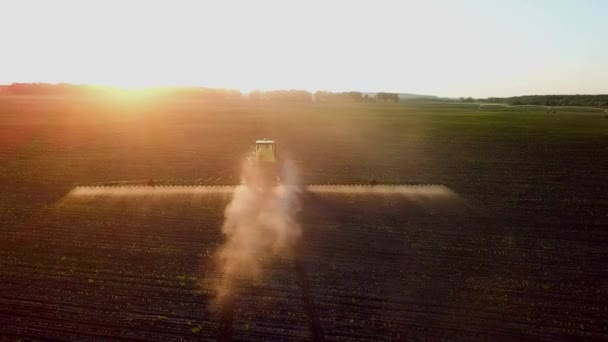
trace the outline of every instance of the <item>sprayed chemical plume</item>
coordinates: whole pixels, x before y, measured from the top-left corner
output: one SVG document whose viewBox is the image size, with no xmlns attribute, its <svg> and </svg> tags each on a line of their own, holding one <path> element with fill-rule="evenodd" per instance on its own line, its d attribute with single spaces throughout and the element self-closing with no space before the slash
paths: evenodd
<svg viewBox="0 0 608 342">
<path fill-rule="evenodd" d="M 255 279 L 262 274 L 266 261 L 273 256 L 290 257 L 301 234 L 301 230 L 295 219 L 295 214 L 299 210 L 297 176 L 294 165 L 284 161 L 280 184 L 268 184 L 268 178 L 262 166 L 256 163 L 246 162 L 243 167 L 242 176 L 242 184 L 236 188 L 231 201 L 225 209 L 225 220 L 221 229 L 227 240 L 218 252 L 219 265 L 223 276 L 216 289 L 219 300 L 232 293 L 235 281 L 240 280 Z"/>
</svg>

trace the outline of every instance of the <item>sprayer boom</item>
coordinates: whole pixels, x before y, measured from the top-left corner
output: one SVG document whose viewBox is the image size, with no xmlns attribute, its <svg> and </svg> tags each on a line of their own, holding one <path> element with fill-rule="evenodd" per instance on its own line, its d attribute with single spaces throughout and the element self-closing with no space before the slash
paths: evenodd
<svg viewBox="0 0 608 342">
<path fill-rule="evenodd" d="M 456 197 L 457 195 L 444 185 L 431 184 L 405 183 L 396 183 L 384 184 L 373 180 L 356 184 L 292 184 L 286 174 L 284 165 L 280 162 L 275 140 L 262 139 L 256 141 L 246 161 L 242 179 L 238 180 L 233 177 L 212 177 L 190 180 L 178 179 L 121 181 L 100 183 L 76 186 L 69 194 L 75 196 L 125 196 L 209 194 L 231 194 L 240 187 L 253 187 L 261 189 L 271 189 L 281 187 L 296 187 L 298 192 L 332 194 L 403 194 L 408 196 L 437 197 Z"/>
</svg>

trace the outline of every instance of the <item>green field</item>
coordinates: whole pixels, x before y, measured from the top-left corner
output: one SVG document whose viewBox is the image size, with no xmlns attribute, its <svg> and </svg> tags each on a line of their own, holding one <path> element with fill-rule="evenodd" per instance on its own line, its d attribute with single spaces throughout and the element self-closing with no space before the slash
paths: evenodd
<svg viewBox="0 0 608 342">
<path fill-rule="evenodd" d="M 106 101 L 90 99 L 19 96 L 0 98 L 0 279 L 0 338 L 119 339 L 216 339 L 219 322 L 206 281 L 219 276 L 212 266 L 213 252 L 222 241 L 220 229 L 225 198 L 136 199 L 67 203 L 61 201 L 75 185 L 113 181 L 161 179 L 208 179 L 221 184 L 238 182 L 241 160 L 258 137 L 276 139 L 282 156 L 294 160 L 304 183 L 414 182 L 446 185 L 467 202 L 466 209 L 454 210 L 422 203 L 406 203 L 394 197 L 323 196 L 302 201 L 303 261 L 321 327 L 317 328 L 327 340 L 470 339 L 539 339 L 608 338 L 608 280 L 606 273 L 608 230 L 608 120 L 603 113 L 566 109 L 551 113 L 532 108 L 481 108 L 471 105 L 428 102 L 389 104 L 323 104 L 180 101 L 146 99 Z M 241 287 L 233 319 L 233 338 L 249 340 L 310 340 L 312 334 L 289 259 L 274 260 L 266 278 Z"/>
</svg>

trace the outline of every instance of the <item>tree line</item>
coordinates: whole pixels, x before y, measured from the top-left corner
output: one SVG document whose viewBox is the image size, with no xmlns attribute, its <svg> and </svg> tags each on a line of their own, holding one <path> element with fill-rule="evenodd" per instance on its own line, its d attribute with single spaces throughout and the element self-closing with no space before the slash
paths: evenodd
<svg viewBox="0 0 608 342">
<path fill-rule="evenodd" d="M 397 93 L 387 93 L 381 92 L 374 94 L 364 93 L 356 91 L 342 92 L 317 91 L 313 93 L 303 90 L 276 90 L 272 91 L 254 91 L 249 94 L 249 99 L 255 101 L 279 101 L 302 102 L 333 103 L 346 103 L 350 102 L 357 103 L 388 102 L 399 102 L 399 97 Z"/>
<path fill-rule="evenodd" d="M 535 95 L 521 96 L 498 98 L 500 97 L 491 97 L 484 99 L 461 98 L 461 102 L 501 103 L 511 105 L 533 105 L 556 106 L 570 106 L 593 107 L 608 107 L 608 94 L 602 95 Z"/>
<path fill-rule="evenodd" d="M 317 102 L 323 103 L 340 102 L 368 103 L 375 102 L 399 102 L 399 94 L 382 92 L 373 94 L 354 91 L 346 92 L 339 92 L 317 91 L 313 93 L 305 90 L 291 90 L 253 91 L 248 94 L 244 94 L 237 90 L 199 87 L 151 87 L 140 90 L 126 90 L 134 92 L 142 91 L 157 96 L 181 97 L 220 100 L 248 100 L 256 102 L 263 102 L 267 101 L 278 102 L 302 102 L 306 103 Z M 121 90 L 117 87 L 65 84 L 31 83 L 16 83 L 0 87 L 0 95 L 64 95 L 91 96 L 111 94 Z"/>
<path fill-rule="evenodd" d="M 188 98 L 196 98 L 220 100 L 229 100 L 240 99 L 242 96 L 241 92 L 237 90 L 213 88 L 195 87 L 152 87 L 140 89 L 124 89 L 119 87 L 107 86 L 85 85 L 79 85 L 64 83 L 57 84 L 39 83 L 14 83 L 10 85 L 0 85 L 0 95 L 38 95 L 61 96 L 110 96 L 122 92 L 138 93 L 143 92 L 157 96 L 164 96 Z"/>
</svg>

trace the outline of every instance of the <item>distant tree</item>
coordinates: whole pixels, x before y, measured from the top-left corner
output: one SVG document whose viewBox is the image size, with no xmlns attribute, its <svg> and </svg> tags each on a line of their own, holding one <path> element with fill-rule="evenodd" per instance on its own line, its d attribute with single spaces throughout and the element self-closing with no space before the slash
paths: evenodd
<svg viewBox="0 0 608 342">
<path fill-rule="evenodd" d="M 362 102 L 369 101 L 369 96 L 365 95 L 365 96 L 360 92 L 355 91 L 347 92 L 336 93 L 323 91 L 318 91 L 313 94 L 314 101 L 317 102 Z"/>
<path fill-rule="evenodd" d="M 380 102 L 397 102 L 399 101 L 399 97 L 398 94 L 394 93 L 390 93 L 380 92 L 376 94 L 376 100 Z"/>
<path fill-rule="evenodd" d="M 360 92 L 352 91 L 347 93 L 349 98 L 352 102 L 362 102 L 363 98 L 363 94 Z"/>
<path fill-rule="evenodd" d="M 470 97 L 462 97 L 458 100 L 460 100 L 460 102 L 467 103 L 472 103 L 476 101 L 474 98 Z"/>
</svg>

